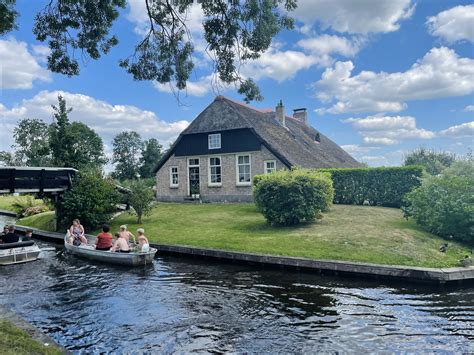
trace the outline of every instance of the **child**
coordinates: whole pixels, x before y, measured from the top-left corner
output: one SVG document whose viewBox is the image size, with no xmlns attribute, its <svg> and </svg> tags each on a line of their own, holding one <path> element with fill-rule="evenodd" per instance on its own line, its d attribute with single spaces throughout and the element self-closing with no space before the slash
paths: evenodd
<svg viewBox="0 0 474 355">
<path fill-rule="evenodd" d="M 141 251 L 144 252 L 148 252 L 150 249 L 149 242 L 145 235 L 144 234 L 144 230 L 143 228 L 139 228 L 138 230 L 137 228 L 138 239 L 138 243 Z"/>
<path fill-rule="evenodd" d="M 30 241 L 32 239 L 33 231 L 31 230 L 26 230 L 25 235 L 22 237 L 21 241 Z"/>
</svg>

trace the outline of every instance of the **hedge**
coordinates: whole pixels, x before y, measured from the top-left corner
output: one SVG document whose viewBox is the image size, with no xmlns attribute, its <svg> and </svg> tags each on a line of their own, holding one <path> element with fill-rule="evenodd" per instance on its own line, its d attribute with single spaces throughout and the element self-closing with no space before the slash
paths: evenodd
<svg viewBox="0 0 474 355">
<path fill-rule="evenodd" d="M 404 195 L 421 185 L 420 181 L 423 174 L 423 167 L 419 166 L 406 166 L 402 167 L 359 168 L 349 169 L 318 169 L 318 171 L 327 172 L 331 174 L 335 191 L 334 204 L 353 204 L 358 205 L 367 204 L 379 206 L 394 207 L 401 207 Z"/>
<path fill-rule="evenodd" d="M 280 171 L 269 174 L 255 176 L 254 181 L 254 198 L 257 207 L 270 224 L 289 225 L 293 225 L 303 222 L 309 222 L 321 217 L 321 212 L 328 211 L 334 196 L 334 191 L 331 178 L 329 174 L 303 169 L 297 169 L 288 171 Z"/>
</svg>

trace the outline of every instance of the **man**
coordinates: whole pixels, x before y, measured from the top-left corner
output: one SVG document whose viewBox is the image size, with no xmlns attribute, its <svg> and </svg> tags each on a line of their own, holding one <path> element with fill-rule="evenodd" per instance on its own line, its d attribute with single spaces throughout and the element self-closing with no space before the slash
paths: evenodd
<svg viewBox="0 0 474 355">
<path fill-rule="evenodd" d="M 5 225 L 1 234 L 0 235 L 2 236 L 7 234 L 8 232 L 8 227 L 10 226 L 6 225 Z"/>
<path fill-rule="evenodd" d="M 11 225 L 8 228 L 8 233 L 4 235 L 0 236 L 0 240 L 4 243 L 14 243 L 19 242 L 20 238 L 15 232 L 15 226 Z"/>
</svg>

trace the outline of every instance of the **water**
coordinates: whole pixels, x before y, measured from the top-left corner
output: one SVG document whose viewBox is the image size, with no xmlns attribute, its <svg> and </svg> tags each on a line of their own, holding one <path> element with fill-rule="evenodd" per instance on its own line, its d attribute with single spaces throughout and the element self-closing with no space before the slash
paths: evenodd
<svg viewBox="0 0 474 355">
<path fill-rule="evenodd" d="M 43 259 L 35 262 L 0 268 L 0 303 L 10 307 L 67 348 L 76 352 L 178 352 L 246 352 L 255 353 L 335 351 L 374 352 L 388 352 L 407 351 L 474 352 L 474 287 L 456 289 L 381 285 L 374 282 L 351 281 L 308 274 L 257 269 L 252 267 L 222 264 L 172 257 L 158 258 L 153 266 L 132 269 L 89 263 L 58 250 L 44 253 Z"/>
</svg>

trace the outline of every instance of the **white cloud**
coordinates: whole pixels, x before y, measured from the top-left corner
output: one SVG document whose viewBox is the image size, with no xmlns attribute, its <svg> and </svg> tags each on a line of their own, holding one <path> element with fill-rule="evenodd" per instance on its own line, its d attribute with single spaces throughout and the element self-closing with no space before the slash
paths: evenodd
<svg viewBox="0 0 474 355">
<path fill-rule="evenodd" d="M 407 71 L 391 73 L 363 71 L 356 75 L 351 75 L 355 65 L 350 61 L 336 63 L 333 68 L 326 69 L 319 81 L 313 84 L 317 96 L 323 103 L 329 103 L 333 100 L 337 101 L 331 107 L 318 109 L 318 113 L 330 113 L 337 114 L 347 112 L 398 112 L 406 107 L 406 101 L 468 95 L 474 92 L 474 60 L 469 58 L 461 58 L 452 50 L 445 47 L 432 49 L 420 60 Z"/>
<path fill-rule="evenodd" d="M 431 139 L 435 137 L 435 133 L 428 130 L 417 128 L 415 118 L 411 116 L 370 116 L 363 118 L 348 118 L 342 122 L 349 123 L 362 135 L 364 144 L 370 146 L 392 145 L 397 144 L 404 140 L 411 139 Z"/>
<path fill-rule="evenodd" d="M 51 81 L 50 72 L 40 66 L 36 58 L 28 51 L 27 44 L 24 42 L 20 42 L 13 38 L 6 40 L 0 40 L 0 89 L 31 89 L 35 80 L 50 82 Z"/>
<path fill-rule="evenodd" d="M 474 112 L 474 105 L 467 105 L 464 109 L 464 111 L 469 112 Z"/>
<path fill-rule="evenodd" d="M 464 6 L 457 6 L 445 11 L 441 12 L 437 15 L 428 18 L 427 23 L 430 34 L 441 38 L 450 43 L 452 43 L 463 40 L 474 42 L 474 5 L 468 5 Z"/>
<path fill-rule="evenodd" d="M 51 50 L 48 46 L 42 45 L 32 45 L 31 48 L 32 46 L 33 53 L 36 58 L 39 62 L 43 63 L 47 62 L 47 57 L 51 54 Z"/>
<path fill-rule="evenodd" d="M 474 137 L 474 121 L 470 121 L 472 122 L 467 122 L 462 124 L 453 126 L 441 131 L 440 134 L 451 138 L 457 138 Z"/>
<path fill-rule="evenodd" d="M 57 105 L 57 97 L 60 93 L 66 100 L 68 106 L 73 107 L 73 111 L 69 114 L 70 120 L 83 122 L 96 131 L 103 139 L 105 146 L 110 147 L 114 136 L 121 131 L 130 130 L 135 130 L 144 138 L 156 137 L 166 148 L 190 122 L 186 121 L 167 122 L 158 118 L 155 113 L 141 109 L 135 106 L 125 105 L 113 105 L 109 103 L 86 95 L 57 91 L 42 91 L 30 99 L 23 100 L 20 105 L 9 109 L 0 104 L 0 132 L 5 139 L 0 140 L 0 150 L 9 150 L 13 141 L 11 137 L 14 126 L 18 120 L 26 117 L 43 119 L 47 123 L 52 122 L 52 112 L 51 105 Z"/>
<path fill-rule="evenodd" d="M 316 55 L 323 55 L 338 54 L 347 57 L 353 57 L 360 49 L 363 40 L 351 40 L 345 37 L 325 34 L 317 37 L 307 38 L 298 41 L 298 45 L 303 48 L 311 52 Z"/>
<path fill-rule="evenodd" d="M 356 1 L 340 0 L 298 0 L 296 12 L 290 14 L 304 23 L 306 32 L 309 27 L 317 23 L 324 29 L 331 28 L 337 32 L 366 34 L 371 33 L 383 33 L 392 32 L 398 30 L 400 26 L 400 21 L 411 17 L 415 9 L 410 0 L 391 0 L 387 1 L 375 0 L 360 0 Z"/>
</svg>

